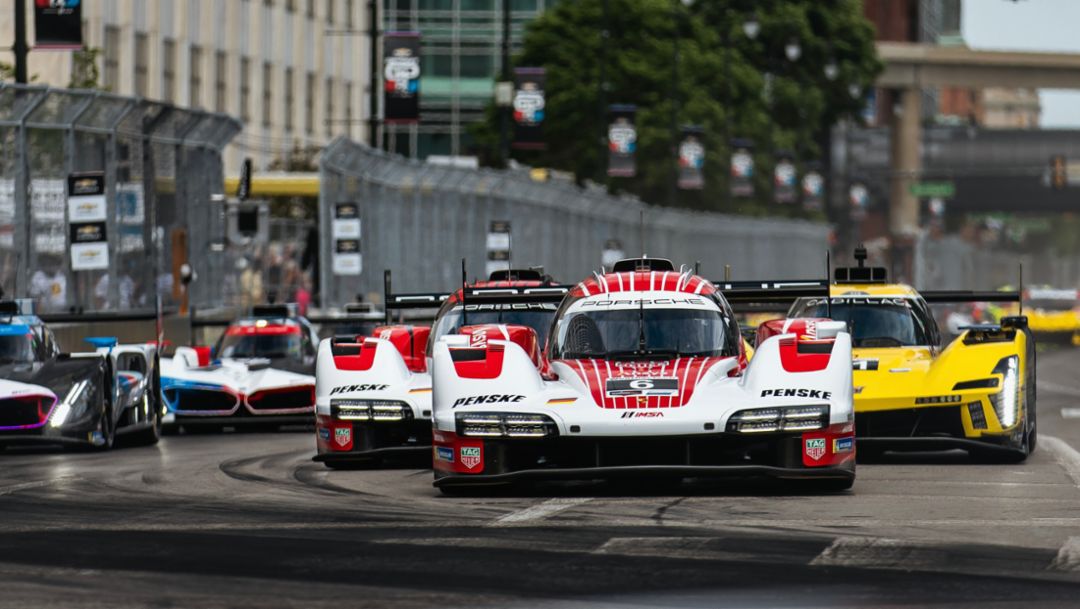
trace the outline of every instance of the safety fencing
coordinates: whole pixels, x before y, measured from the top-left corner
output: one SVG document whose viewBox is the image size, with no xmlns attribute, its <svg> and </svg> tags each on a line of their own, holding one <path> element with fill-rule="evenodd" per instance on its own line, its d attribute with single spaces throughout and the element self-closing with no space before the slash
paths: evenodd
<svg viewBox="0 0 1080 609">
<path fill-rule="evenodd" d="M 381 299 L 384 269 L 392 270 L 394 291 L 448 290 L 461 284 L 460 259 L 467 259 L 469 279 L 484 275 L 493 223 L 510 222 L 509 250 L 514 268 L 541 265 L 559 281 L 577 281 L 600 268 L 607 248 L 609 261 L 619 250 L 629 257 L 646 253 L 690 265 L 700 262 L 703 275 L 722 279 L 725 265 L 731 265 L 733 279 L 821 278 L 825 273 L 828 227 L 824 224 L 798 220 L 760 219 L 648 206 L 636 198 L 611 196 L 598 187 L 582 188 L 563 180 L 535 181 L 524 171 L 477 170 L 427 164 L 378 151 L 340 137 L 325 148 L 320 161 L 320 279 L 324 305 L 339 306 L 361 297 L 375 303 Z M 352 236 L 340 234 L 354 230 L 348 211 L 351 204 L 358 211 L 360 268 L 339 262 L 352 253 Z M 644 212 L 644 231 L 639 217 Z"/>
<path fill-rule="evenodd" d="M 223 237 L 222 212 L 214 198 L 224 191 L 221 150 L 242 129 L 239 121 L 226 115 L 178 108 L 169 104 L 93 91 L 71 90 L 0 83 L 0 286 L 6 296 L 34 297 L 41 312 L 153 309 L 155 292 L 162 295 L 166 305 L 179 303 L 182 288 L 174 281 L 179 264 L 187 259 L 201 276 L 191 287 L 190 299 L 197 304 L 219 301 L 227 261 L 213 254 Z M 90 270 L 72 270 L 71 242 L 85 236 L 74 227 L 68 200 L 68 176 L 99 171 L 104 176 L 104 216 L 98 236 L 107 239 L 108 267 Z"/>
<path fill-rule="evenodd" d="M 1044 285 L 1060 288 L 1080 288 L 1080 259 L 1057 255 L 1049 250 L 1032 253 L 1020 253 L 976 245 L 965 241 L 955 235 L 936 239 L 921 237 L 916 243 L 914 261 L 916 285 L 922 289 L 935 290 L 971 289 L 986 290 L 1019 285 L 1022 265 L 1024 286 Z"/>
</svg>

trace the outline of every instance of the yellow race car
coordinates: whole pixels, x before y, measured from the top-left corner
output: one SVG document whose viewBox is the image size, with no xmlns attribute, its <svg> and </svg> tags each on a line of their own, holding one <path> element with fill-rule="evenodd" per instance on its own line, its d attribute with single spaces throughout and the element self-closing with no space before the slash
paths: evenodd
<svg viewBox="0 0 1080 609">
<path fill-rule="evenodd" d="M 857 267 L 836 269 L 830 298 L 802 298 L 793 305 L 787 317 L 830 318 L 847 322 L 853 339 L 853 370 L 857 446 L 864 455 L 890 450 L 931 451 L 962 448 L 979 460 L 1022 462 L 1036 447 L 1035 343 L 1024 316 L 1004 316 L 998 323 L 969 326 L 947 346 L 942 346 L 942 338 L 927 303 L 964 302 L 1019 302 L 1018 292 L 919 292 L 907 285 L 888 283 L 885 268 L 864 266 L 865 250 L 856 250 Z"/>
</svg>

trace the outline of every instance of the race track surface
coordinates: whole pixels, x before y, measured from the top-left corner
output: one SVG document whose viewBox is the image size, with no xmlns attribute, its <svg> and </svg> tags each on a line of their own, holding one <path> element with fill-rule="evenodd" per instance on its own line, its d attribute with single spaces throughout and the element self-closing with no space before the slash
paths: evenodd
<svg viewBox="0 0 1080 609">
<path fill-rule="evenodd" d="M 734 487 L 727 483 L 670 486 L 562 485 L 491 497 L 443 497 L 431 485 L 431 472 L 408 464 L 385 470 L 332 471 L 312 462 L 314 439 L 311 432 L 167 436 L 157 447 L 119 449 L 109 453 L 9 452 L 0 453 L 0 607 L 574 607 L 1080 607 L 1080 399 L 1080 350 L 1042 353 L 1039 364 L 1039 450 L 1021 465 L 972 465 L 963 453 L 907 456 L 860 464 L 853 492 L 813 495 L 774 486 Z"/>
</svg>

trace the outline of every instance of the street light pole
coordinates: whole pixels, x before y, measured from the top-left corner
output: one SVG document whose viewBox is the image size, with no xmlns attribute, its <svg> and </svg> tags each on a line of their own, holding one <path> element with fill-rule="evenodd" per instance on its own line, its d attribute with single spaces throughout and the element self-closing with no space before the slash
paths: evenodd
<svg viewBox="0 0 1080 609">
<path fill-rule="evenodd" d="M 501 74 L 502 82 L 507 83 L 511 81 L 512 77 L 510 61 L 511 35 L 511 25 L 510 0 L 502 0 L 502 29 L 501 52 Z M 500 144 L 499 153 L 504 166 L 509 162 L 510 150 L 509 137 L 511 106 L 499 106 L 500 130 Z"/>
<path fill-rule="evenodd" d="M 369 91 L 369 147 L 374 148 L 380 148 L 378 136 L 379 119 L 378 114 L 378 106 L 380 93 L 379 86 L 378 51 L 379 26 L 378 21 L 378 4 L 380 0 L 369 0 L 369 17 L 370 21 L 369 36 L 370 46 L 369 50 L 370 60 L 369 68 L 370 72 Z"/>
<path fill-rule="evenodd" d="M 29 48 L 26 39 L 27 35 L 26 30 L 26 4 L 25 0 L 15 0 L 15 38 L 13 48 L 15 63 L 15 81 L 19 84 L 28 84 L 27 65 Z"/>
</svg>

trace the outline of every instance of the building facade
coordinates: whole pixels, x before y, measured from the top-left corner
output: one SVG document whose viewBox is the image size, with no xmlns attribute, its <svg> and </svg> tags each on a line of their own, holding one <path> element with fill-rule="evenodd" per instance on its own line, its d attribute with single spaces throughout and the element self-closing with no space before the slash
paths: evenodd
<svg viewBox="0 0 1080 609">
<path fill-rule="evenodd" d="M 369 62 L 368 9 L 362 0 L 97 0 L 83 3 L 84 45 L 97 51 L 98 82 L 102 88 L 122 95 L 137 95 L 182 106 L 232 114 L 244 122 L 244 129 L 225 152 L 226 172 L 236 173 L 243 157 L 252 157 L 257 169 L 286 165 L 294 150 L 324 145 L 337 135 L 367 138 Z M 80 64 L 73 52 L 30 52 L 29 73 L 38 83 L 64 87 L 71 83 Z M 0 48 L 11 48 L 14 27 L 12 10 L 0 11 Z M 28 36 L 33 45 L 33 10 L 28 6 Z M 2 60 L 11 62 L 10 52 Z"/>
<path fill-rule="evenodd" d="M 420 97 L 421 124 L 387 127 L 385 141 L 390 150 L 412 157 L 425 158 L 430 155 L 469 155 L 473 153 L 467 126 L 483 119 L 484 109 L 493 97 L 495 83 L 502 71 L 503 0 L 383 0 L 383 26 L 386 31 L 418 31 L 422 37 Z M 509 0 L 511 23 L 511 54 L 519 51 L 526 24 L 558 0 Z"/>
</svg>

